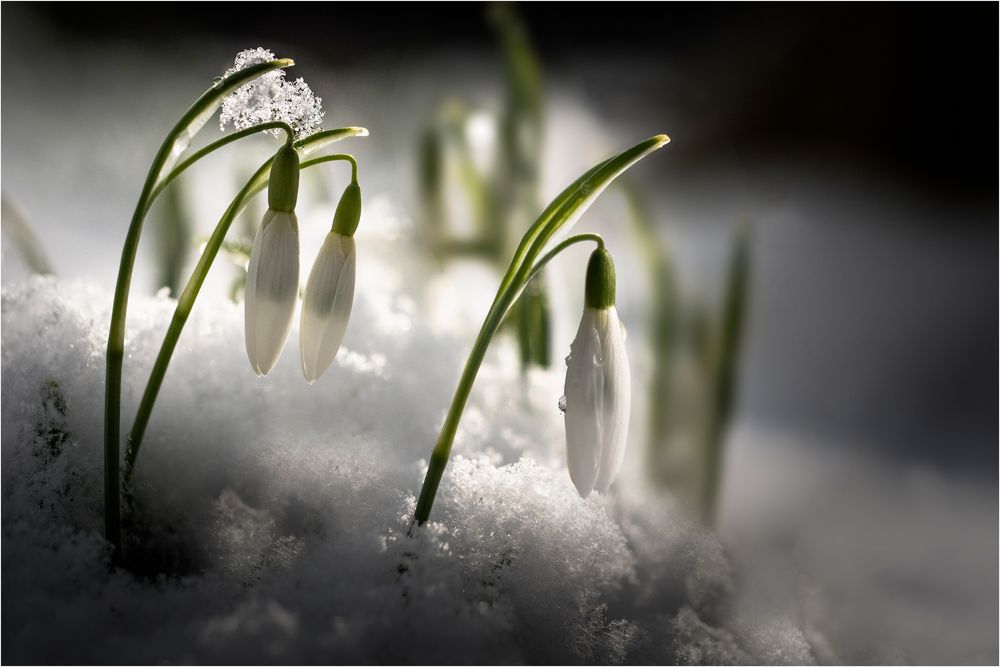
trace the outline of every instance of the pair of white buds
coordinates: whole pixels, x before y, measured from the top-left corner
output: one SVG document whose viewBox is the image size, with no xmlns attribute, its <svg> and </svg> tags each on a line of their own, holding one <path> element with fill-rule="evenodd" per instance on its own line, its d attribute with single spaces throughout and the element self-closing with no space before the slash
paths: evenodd
<svg viewBox="0 0 1000 667">
<path fill-rule="evenodd" d="M 281 354 L 291 328 L 299 289 L 299 237 L 297 219 L 294 210 L 298 192 L 299 162 L 296 150 L 287 145 L 278 151 L 272 164 L 268 193 L 269 207 L 256 234 L 249 261 L 245 297 L 245 335 L 248 358 L 258 376 L 265 375 L 273 368 Z M 331 230 L 324 240 L 307 282 L 301 313 L 300 332 L 300 355 L 302 368 L 306 381 L 312 384 L 329 368 L 337 354 L 346 331 L 353 303 L 356 269 L 356 257 L 354 235 L 360 219 L 362 191 L 355 180 L 345 190 L 338 205 Z"/>
<path fill-rule="evenodd" d="M 627 442 L 631 396 L 630 370 L 625 344 L 626 336 L 615 307 L 616 278 L 611 255 L 602 247 L 593 252 L 587 267 L 584 311 L 579 328 L 566 361 L 567 367 L 564 398 L 560 407 L 564 410 L 567 445 L 567 460 L 570 477 L 582 497 L 587 497 L 593 490 L 605 494 L 621 469 Z"/>
</svg>

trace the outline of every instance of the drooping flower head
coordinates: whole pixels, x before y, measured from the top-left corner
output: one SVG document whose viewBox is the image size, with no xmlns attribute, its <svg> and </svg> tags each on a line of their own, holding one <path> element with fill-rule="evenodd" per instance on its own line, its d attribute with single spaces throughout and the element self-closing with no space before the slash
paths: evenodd
<svg viewBox="0 0 1000 667">
<path fill-rule="evenodd" d="M 291 81 L 287 80 L 285 69 L 278 69 L 266 73 L 242 86 L 224 99 L 220 115 L 220 129 L 224 130 L 230 122 L 237 130 L 268 122 L 281 121 L 291 126 L 299 139 L 319 130 L 324 114 L 321 105 L 321 98 L 317 98 L 302 78 Z M 224 78 L 255 64 L 271 61 L 276 57 L 271 51 L 260 47 L 239 52 L 236 57 L 234 66 L 225 73 Z M 269 131 L 276 136 L 280 134 L 280 130 Z"/>
<path fill-rule="evenodd" d="M 591 256 L 587 269 L 584 312 L 567 363 L 564 403 L 568 469 L 572 480 L 581 496 L 587 497 L 593 489 L 605 494 L 621 468 L 625 451 L 630 413 L 631 387 L 630 372 L 625 343 L 625 332 L 615 309 L 615 272 L 610 253 L 599 247 Z"/>
<path fill-rule="evenodd" d="M 357 182 L 352 182 L 345 191 L 338 205 L 331 230 L 326 237 L 311 271 L 305 292 L 301 315 L 300 336 L 300 351 L 303 374 L 311 385 L 329 368 L 336 356 L 346 332 L 353 303 L 356 272 L 356 258 L 354 234 L 358 226 L 361 210 L 361 191 Z"/>
<path fill-rule="evenodd" d="M 255 238 L 248 267 L 245 297 L 245 338 L 248 357 L 252 367 L 258 376 L 266 375 L 274 366 L 281 354 L 291 327 L 299 286 L 299 241 L 298 224 L 294 209 L 296 204 L 299 179 L 299 160 L 295 149 L 286 144 L 276 154 L 272 164 L 268 193 L 269 207 L 264 216 Z"/>
</svg>

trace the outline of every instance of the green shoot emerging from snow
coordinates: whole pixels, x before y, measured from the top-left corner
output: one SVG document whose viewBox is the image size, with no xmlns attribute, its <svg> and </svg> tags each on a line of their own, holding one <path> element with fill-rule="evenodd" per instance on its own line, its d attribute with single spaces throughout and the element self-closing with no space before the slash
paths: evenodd
<svg viewBox="0 0 1000 667">
<path fill-rule="evenodd" d="M 498 290 L 467 361 L 437 442 L 432 452 L 428 468 L 417 504 L 414 519 L 417 524 L 422 524 L 427 521 L 449 457 L 460 419 L 488 345 L 517 298 L 531 280 L 549 260 L 570 244 L 584 240 L 595 240 L 593 235 L 581 235 L 570 237 L 541 256 L 558 233 L 567 231 L 612 181 L 638 161 L 668 143 L 670 139 L 665 135 L 657 135 L 591 168 L 555 198 L 523 236 Z"/>
</svg>

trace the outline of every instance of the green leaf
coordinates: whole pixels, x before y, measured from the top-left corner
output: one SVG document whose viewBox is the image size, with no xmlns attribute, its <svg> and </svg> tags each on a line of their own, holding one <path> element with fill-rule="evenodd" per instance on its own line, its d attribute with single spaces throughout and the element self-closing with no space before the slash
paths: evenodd
<svg viewBox="0 0 1000 667">
<path fill-rule="evenodd" d="M 669 136 L 661 134 L 650 138 L 614 156 L 590 169 L 559 194 L 542 213 L 522 238 L 500 287 L 494 305 L 498 303 L 503 293 L 512 288 L 518 290 L 522 288 L 536 258 L 555 235 L 562 230 L 568 231 L 606 188 L 621 174 L 641 159 L 670 142 Z"/>
</svg>

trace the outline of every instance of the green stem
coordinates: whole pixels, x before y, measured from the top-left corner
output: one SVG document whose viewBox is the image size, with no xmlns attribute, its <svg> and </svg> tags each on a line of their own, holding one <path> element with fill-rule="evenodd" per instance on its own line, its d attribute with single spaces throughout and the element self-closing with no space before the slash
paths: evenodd
<svg viewBox="0 0 1000 667">
<path fill-rule="evenodd" d="M 530 283 L 544 267 L 550 261 L 563 250 L 577 243 L 591 241 L 596 243 L 598 249 L 605 249 L 605 244 L 603 238 L 599 234 L 593 233 L 581 233 L 569 237 L 557 245 L 534 264 L 524 283 Z"/>
<path fill-rule="evenodd" d="M 300 170 L 308 168 L 322 163 L 334 161 L 346 161 L 350 163 L 352 171 L 352 182 L 358 182 L 358 164 L 356 159 L 350 154 L 331 154 L 333 155 L 324 156 L 304 161 L 300 165 Z"/>
<path fill-rule="evenodd" d="M 431 456 L 416 508 L 415 519 L 418 524 L 422 524 L 428 520 L 435 496 L 449 458 L 455 434 L 480 366 L 484 358 L 489 343 L 502 321 L 502 315 L 510 306 L 509 291 L 502 309 L 492 309 L 484 322 L 468 358 L 457 387 L 450 407 Z"/>
<path fill-rule="evenodd" d="M 169 132 L 154 159 L 148 172 L 125 239 L 116 286 L 107 347 L 104 456 L 105 508 L 105 537 L 113 546 L 113 560 L 118 561 L 121 553 L 120 509 L 120 419 L 121 387 L 127 305 L 133 270 L 144 220 L 152 199 L 152 194 L 164 171 L 170 168 L 189 143 L 230 92 L 249 81 L 267 72 L 294 65 L 290 58 L 254 65 L 218 81 L 201 95 Z"/>
<path fill-rule="evenodd" d="M 205 156 L 225 146 L 242 138 L 261 132 L 274 129 L 282 129 L 286 134 L 286 140 L 290 145 L 294 140 L 294 130 L 286 123 L 279 121 L 274 121 L 253 126 L 226 136 L 208 145 L 197 151 L 173 168 L 167 175 L 160 179 L 150 196 L 150 205 L 165 188 L 184 171 Z"/>
<path fill-rule="evenodd" d="M 606 246 L 603 239 L 599 234 L 589 233 L 584 233 L 575 235 L 569 237 L 560 243 L 535 263 L 524 281 L 524 288 L 527 289 L 532 282 L 544 268 L 547 263 L 565 249 L 577 243 L 589 241 L 594 241 L 600 250 Z M 521 303 L 523 304 L 524 300 L 528 295 L 522 297 Z M 508 314 L 515 313 L 512 309 Z"/>
<path fill-rule="evenodd" d="M 526 279 L 524 288 L 519 299 L 506 315 L 517 321 L 519 340 L 521 347 L 522 370 L 531 362 L 544 367 L 549 367 L 548 318 L 544 301 L 544 293 L 541 286 L 532 284 L 548 262 L 565 249 L 577 243 L 589 241 L 594 241 L 599 249 L 604 249 L 605 245 L 602 237 L 598 234 L 586 233 L 572 236 L 560 243 L 535 263 Z"/>
<path fill-rule="evenodd" d="M 130 481 L 148 422 L 172 356 L 199 292 L 234 220 L 251 199 L 263 189 L 262 183 L 266 183 L 270 171 L 271 159 L 260 167 L 239 192 L 226 210 L 206 244 L 201 256 L 184 290 L 180 296 L 173 316 L 146 385 L 128 441 L 124 477 L 126 484 Z M 300 162 L 300 170 L 327 162 L 339 160 L 351 162 L 352 177 L 357 180 L 357 161 L 353 156 L 346 154 L 334 154 Z M 363 135 L 360 128 L 346 128 L 338 137 L 343 138 L 354 135 Z M 307 138 L 306 143 L 296 145 L 303 153 L 310 145 Z"/>
</svg>

